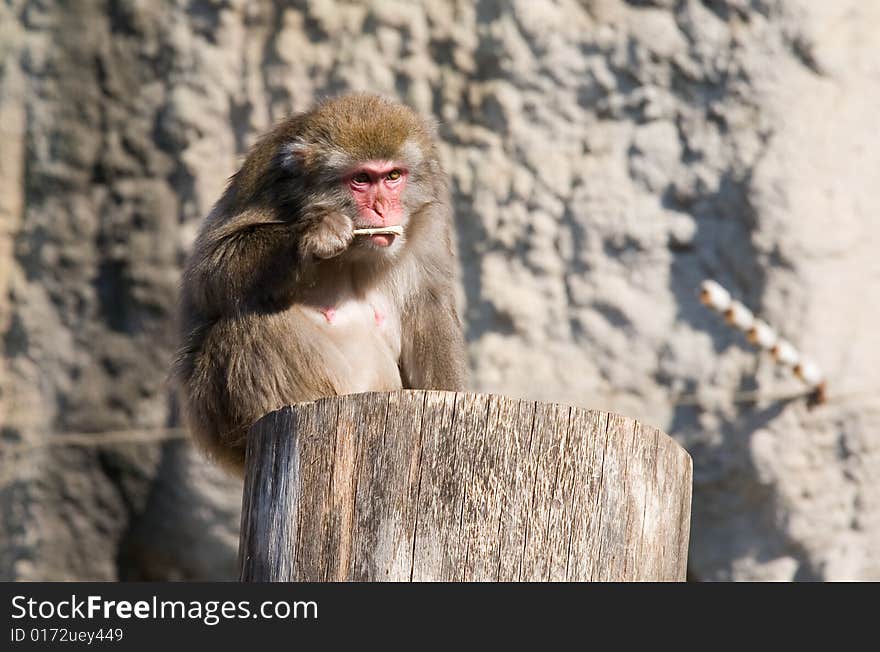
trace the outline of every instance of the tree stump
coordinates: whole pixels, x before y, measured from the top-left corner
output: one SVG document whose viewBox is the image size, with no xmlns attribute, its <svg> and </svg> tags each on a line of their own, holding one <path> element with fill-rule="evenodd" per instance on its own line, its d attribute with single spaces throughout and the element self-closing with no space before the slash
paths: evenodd
<svg viewBox="0 0 880 652">
<path fill-rule="evenodd" d="M 692 462 L 686 451 L 661 431 L 616 414 L 494 395 L 416 390 L 341 396 L 286 407 L 264 416 L 249 432 L 243 502 L 239 561 L 242 581 L 680 581 L 685 579 L 691 504 Z"/>
</svg>

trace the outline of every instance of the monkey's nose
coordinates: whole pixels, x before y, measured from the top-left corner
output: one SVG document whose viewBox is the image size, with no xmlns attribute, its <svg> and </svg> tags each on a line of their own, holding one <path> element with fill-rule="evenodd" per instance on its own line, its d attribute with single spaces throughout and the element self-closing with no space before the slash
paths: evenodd
<svg viewBox="0 0 880 652">
<path fill-rule="evenodd" d="M 380 221 L 380 225 L 385 226 L 387 221 L 387 219 L 391 212 L 389 206 L 384 203 L 380 202 L 376 202 L 373 207 L 373 211 Z"/>
<path fill-rule="evenodd" d="M 370 223 L 374 223 L 378 226 L 385 226 L 385 215 L 383 210 L 379 205 L 374 205 L 370 210 L 372 214 L 370 221 Z"/>
</svg>

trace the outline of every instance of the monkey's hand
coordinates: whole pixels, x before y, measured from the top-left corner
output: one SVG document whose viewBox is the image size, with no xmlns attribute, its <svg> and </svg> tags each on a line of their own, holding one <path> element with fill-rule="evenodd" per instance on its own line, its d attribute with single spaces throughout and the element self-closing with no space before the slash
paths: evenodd
<svg viewBox="0 0 880 652">
<path fill-rule="evenodd" d="M 354 237 L 353 231 L 354 227 L 352 220 L 341 213 L 334 211 L 323 214 L 315 219 L 303 233 L 300 239 L 299 248 L 302 256 L 323 259 L 332 258 L 341 254 L 350 246 Z"/>
</svg>

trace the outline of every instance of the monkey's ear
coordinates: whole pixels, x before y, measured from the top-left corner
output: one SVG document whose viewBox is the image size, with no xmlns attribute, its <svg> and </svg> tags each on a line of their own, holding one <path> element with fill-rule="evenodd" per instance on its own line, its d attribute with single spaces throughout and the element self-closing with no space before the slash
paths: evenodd
<svg viewBox="0 0 880 652">
<path fill-rule="evenodd" d="M 298 172 L 305 168 L 309 167 L 311 160 L 311 147 L 299 138 L 283 143 L 279 150 L 279 166 L 283 169 L 289 172 Z"/>
</svg>

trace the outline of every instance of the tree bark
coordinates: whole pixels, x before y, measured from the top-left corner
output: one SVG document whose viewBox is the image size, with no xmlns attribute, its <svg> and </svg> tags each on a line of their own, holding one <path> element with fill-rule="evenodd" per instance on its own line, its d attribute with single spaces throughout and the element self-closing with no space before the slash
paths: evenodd
<svg viewBox="0 0 880 652">
<path fill-rule="evenodd" d="M 239 559 L 242 581 L 678 581 L 685 580 L 690 518 L 692 467 L 690 456 L 675 441 L 656 429 L 615 414 L 495 395 L 414 390 L 349 395 L 289 406 L 265 416 L 251 428 L 248 444 Z"/>
</svg>

